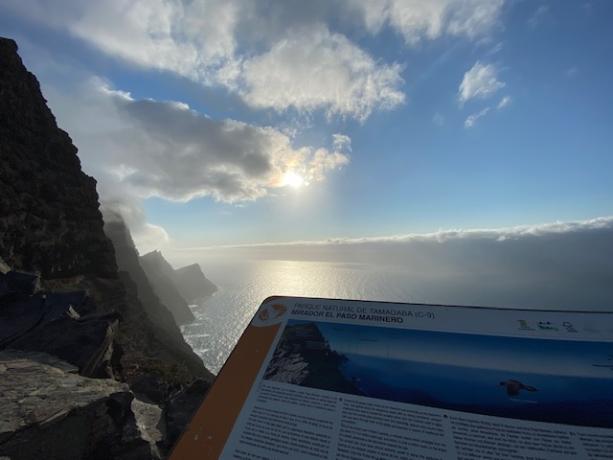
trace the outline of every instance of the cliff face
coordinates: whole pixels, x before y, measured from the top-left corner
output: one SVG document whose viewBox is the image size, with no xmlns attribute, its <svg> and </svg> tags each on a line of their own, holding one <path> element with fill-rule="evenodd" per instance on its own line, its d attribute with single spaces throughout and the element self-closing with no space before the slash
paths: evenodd
<svg viewBox="0 0 613 460">
<path fill-rule="evenodd" d="M 137 295 L 137 285 L 126 272 L 118 273 L 113 246 L 104 233 L 95 180 L 82 172 L 76 149 L 68 135 L 58 127 L 42 95 L 36 78 L 23 66 L 14 41 L 0 38 L 0 256 L 14 270 L 41 272 L 43 288 L 49 291 L 81 290 L 89 293 L 97 315 L 118 312 L 120 319 L 113 341 L 112 373 L 121 380 L 132 383 L 144 375 L 156 375 L 170 385 L 188 384 L 196 377 L 210 378 L 211 374 L 188 352 L 177 355 L 177 349 L 185 350 L 183 339 L 177 336 L 161 340 L 152 321 Z"/>
<path fill-rule="evenodd" d="M 188 301 L 194 301 L 198 299 L 210 297 L 210 296 L 217 291 L 217 287 L 209 280 L 206 277 L 198 264 L 192 264 L 175 270 L 174 274 L 175 278 L 175 283 L 184 298 Z"/>
<path fill-rule="evenodd" d="M 31 459 L 99 458 L 118 459 L 159 459 L 171 446 L 173 437 L 165 437 L 166 426 L 181 432 L 183 419 L 175 414 L 189 413 L 209 386 L 212 376 L 184 341 L 170 314 L 159 303 L 138 263 L 138 257 L 127 229 L 122 226 L 110 233 L 117 234 L 119 271 L 112 243 L 105 235 L 94 180 L 81 171 L 77 151 L 67 134 L 58 128 L 34 76 L 25 69 L 18 55 L 15 42 L 0 37 L 0 406 L 3 416 L 0 421 L 0 457 Z M 189 387 L 199 389 L 187 404 L 177 391 Z M 144 402 L 136 398 L 149 399 L 162 407 Z M 40 273 L 40 277 L 22 271 Z"/>
<path fill-rule="evenodd" d="M 66 277 L 81 274 L 91 274 L 107 277 L 116 276 L 116 267 L 111 246 L 103 231 L 94 179 L 82 173 L 76 149 L 67 133 L 58 128 L 54 117 L 46 105 L 36 78 L 26 70 L 17 54 L 17 47 L 14 41 L 0 38 L 0 253 L 8 265 L 31 271 L 38 271 L 46 278 Z"/>
<path fill-rule="evenodd" d="M 147 276 L 153 286 L 154 290 L 164 305 L 166 305 L 174 317 L 177 324 L 184 324 L 193 321 L 194 317 L 185 299 L 179 291 L 175 283 L 175 275 L 173 267 L 169 264 L 159 251 L 153 251 L 140 257 L 141 265 Z"/>
<path fill-rule="evenodd" d="M 119 215 L 106 215 L 105 232 L 112 242 L 115 249 L 116 258 L 120 273 L 120 277 L 128 277 L 133 281 L 138 299 L 142 305 L 152 326 L 152 330 L 156 339 L 163 343 L 168 350 L 173 354 L 177 362 L 182 362 L 196 374 L 202 374 L 202 363 L 200 359 L 184 340 L 178 327 L 171 313 L 156 295 L 146 275 L 139 262 L 139 256 L 128 229 Z"/>
</svg>

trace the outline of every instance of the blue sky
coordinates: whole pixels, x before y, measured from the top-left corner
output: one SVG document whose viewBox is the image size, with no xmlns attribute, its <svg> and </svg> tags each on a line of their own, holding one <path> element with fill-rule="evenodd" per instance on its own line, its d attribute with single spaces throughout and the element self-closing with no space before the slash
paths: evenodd
<svg viewBox="0 0 613 460">
<path fill-rule="evenodd" d="M 59 123 L 76 141 L 85 170 L 97 178 L 102 200 L 123 210 L 140 247 L 212 245 L 350 238 L 430 232 L 443 228 L 492 228 L 557 221 L 575 221 L 613 214 L 613 93 L 609 84 L 613 79 L 613 3 L 606 1 L 537 1 L 443 0 L 428 3 L 394 0 L 374 2 L 286 2 L 196 1 L 187 6 L 178 1 L 126 2 L 119 0 L 101 2 L 10 0 L 0 5 L 0 34 L 17 39 L 24 62 L 38 77 Z M 305 184 L 293 187 L 298 176 Z"/>
<path fill-rule="evenodd" d="M 611 370 L 605 367 L 594 367 L 594 363 L 598 364 L 607 363 L 609 356 L 610 346 L 601 342 L 591 342 L 531 339 L 495 336 L 449 333 L 363 326 L 318 322 L 317 325 L 330 344 L 331 348 L 342 353 L 352 353 L 383 358 L 450 365 L 461 363 L 465 367 L 584 377 L 611 378 Z"/>
</svg>

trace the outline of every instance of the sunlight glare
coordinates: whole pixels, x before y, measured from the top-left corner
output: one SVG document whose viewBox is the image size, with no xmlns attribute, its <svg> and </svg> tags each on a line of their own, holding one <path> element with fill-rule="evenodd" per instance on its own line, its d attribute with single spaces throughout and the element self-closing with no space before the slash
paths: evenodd
<svg viewBox="0 0 613 460">
<path fill-rule="evenodd" d="M 284 174 L 283 180 L 283 184 L 297 189 L 304 185 L 304 177 L 293 171 L 289 171 Z"/>
</svg>

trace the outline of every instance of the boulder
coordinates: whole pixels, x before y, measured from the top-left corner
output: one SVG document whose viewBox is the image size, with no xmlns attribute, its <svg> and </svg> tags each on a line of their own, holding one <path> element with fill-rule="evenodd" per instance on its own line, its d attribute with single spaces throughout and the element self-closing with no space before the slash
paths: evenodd
<svg viewBox="0 0 613 460">
<path fill-rule="evenodd" d="M 155 450 L 142 435 L 131 407 L 133 397 L 126 385 L 110 379 L 91 379 L 78 375 L 75 367 L 44 353 L 33 353 L 10 350 L 0 351 L 0 406 L 2 410 L 0 421 L 0 456 L 23 460 L 36 459 L 58 460 L 85 459 L 143 459 L 156 458 Z"/>
<path fill-rule="evenodd" d="M 118 325 L 119 318 L 117 314 L 104 314 L 102 315 L 92 315 L 77 319 L 66 316 L 49 321 L 44 321 L 38 326 L 10 343 L 11 348 L 21 350 L 47 352 L 77 367 L 82 375 L 93 377 L 112 377 L 111 363 L 113 348 L 113 341 Z"/>
<path fill-rule="evenodd" d="M 34 288 L 40 284 L 38 278 L 17 272 L 8 272 L 14 275 L 8 279 L 7 284 L 11 294 L 3 297 L 0 309 L 0 349 L 8 347 L 21 350 L 46 352 L 78 367 L 81 375 L 100 377 L 112 376 L 111 361 L 113 342 L 118 325 L 119 317 L 118 313 L 100 314 L 86 314 L 94 308 L 88 302 L 88 297 L 84 291 L 47 293 L 39 292 L 33 295 Z"/>
</svg>

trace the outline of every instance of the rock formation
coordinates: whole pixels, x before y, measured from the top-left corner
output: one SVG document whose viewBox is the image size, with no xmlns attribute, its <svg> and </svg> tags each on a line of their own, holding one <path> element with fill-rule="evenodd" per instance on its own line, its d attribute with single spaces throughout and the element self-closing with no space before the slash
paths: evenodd
<svg viewBox="0 0 613 460">
<path fill-rule="evenodd" d="M 54 118 L 46 105 L 36 78 L 25 69 L 18 55 L 15 41 L 0 38 L 0 150 L 3 160 L 0 164 L 0 255 L 9 266 L 18 271 L 40 272 L 45 290 L 54 291 L 85 291 L 90 295 L 97 314 L 118 313 L 121 318 L 114 340 L 115 344 L 114 374 L 121 379 L 130 383 L 142 374 L 159 374 L 178 384 L 188 384 L 194 377 L 211 378 L 203 365 L 195 366 L 180 357 L 156 336 L 146 310 L 138 299 L 135 283 L 127 276 L 119 276 L 113 246 L 105 234 L 94 179 L 81 172 L 77 151 L 67 134 L 58 128 Z"/>
<path fill-rule="evenodd" d="M 77 375 L 77 369 L 58 359 L 44 353 L 32 353 L 9 350 L 0 352 L 0 405 L 3 415 L 0 419 L 0 455 L 16 459 L 40 458 L 51 459 L 116 459 L 159 458 L 157 447 L 139 427 L 135 413 L 142 414 L 142 410 L 134 412 L 131 407 L 134 403 L 133 396 L 126 385 L 111 379 L 91 379 Z"/>
<path fill-rule="evenodd" d="M 198 377 L 207 388 L 213 377 L 184 342 L 176 327 L 168 326 L 170 315 L 164 311 L 137 269 L 130 269 L 137 253 L 128 251 L 119 258 L 122 270 L 118 271 L 113 245 L 104 233 L 95 180 L 82 172 L 76 149 L 67 134 L 58 128 L 42 94 L 36 78 L 23 67 L 14 41 L 0 37 L 0 406 L 3 410 L 0 425 L 0 455 L 23 459 L 54 458 L 147 459 L 159 457 L 158 446 L 169 447 L 157 425 L 164 426 L 161 408 L 147 403 L 153 401 L 163 406 Z M 125 245 L 133 248 L 126 230 Z M 134 399 L 134 392 L 143 399 L 140 403 Z M 92 380 L 86 376 L 111 378 Z"/>
<path fill-rule="evenodd" d="M 25 69 L 18 55 L 15 41 L 0 38 L 0 159 L 0 254 L 8 265 L 40 272 L 45 279 L 87 274 L 108 277 L 116 277 L 116 268 L 112 248 L 103 231 L 96 190 L 96 181 L 82 172 L 76 149 L 67 133 L 58 128 L 54 117 L 46 105 L 36 78 Z"/>
<path fill-rule="evenodd" d="M 199 299 L 208 298 L 217 291 L 216 285 L 206 278 L 199 264 L 192 264 L 175 270 L 174 275 L 175 283 L 182 296 L 190 303 Z"/>
<path fill-rule="evenodd" d="M 119 269 L 120 277 L 126 279 L 126 284 L 135 287 L 133 294 L 137 296 L 145 311 L 151 323 L 151 328 L 157 340 L 163 343 L 177 362 L 183 362 L 196 375 L 201 374 L 202 362 L 185 341 L 169 309 L 161 302 L 139 262 L 139 256 L 128 229 L 120 216 L 107 210 L 105 214 L 106 223 L 104 228 L 107 235 L 111 240 L 115 249 L 116 259 Z M 209 381 L 211 376 L 207 375 Z"/>
<path fill-rule="evenodd" d="M 194 317 L 185 298 L 181 294 L 175 283 L 175 272 L 172 266 L 166 260 L 160 251 L 154 251 L 144 255 L 140 259 L 141 265 L 153 287 L 155 292 L 165 306 L 166 305 L 178 324 L 185 324 L 194 320 Z"/>
</svg>

